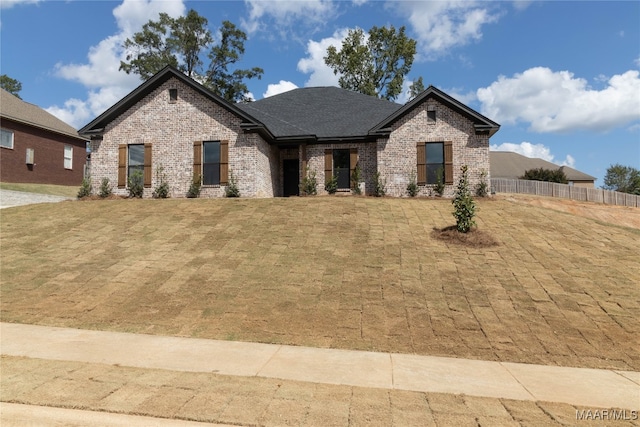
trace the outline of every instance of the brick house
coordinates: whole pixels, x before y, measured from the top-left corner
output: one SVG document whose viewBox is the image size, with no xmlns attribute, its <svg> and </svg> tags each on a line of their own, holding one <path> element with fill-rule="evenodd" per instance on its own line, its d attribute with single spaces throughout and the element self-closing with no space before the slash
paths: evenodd
<svg viewBox="0 0 640 427">
<path fill-rule="evenodd" d="M 362 172 L 361 186 L 368 195 L 373 191 L 375 173 L 379 172 L 386 183 L 387 195 L 404 196 L 411 176 L 415 176 L 423 194 L 429 194 L 435 182 L 438 169 L 442 169 L 446 185 L 445 195 L 452 196 L 462 164 L 469 165 L 471 183 L 476 184 L 484 171 L 489 179 L 489 137 L 499 130 L 499 125 L 457 101 L 438 89 L 430 87 L 412 101 L 402 105 L 334 87 L 302 88 L 246 104 L 231 104 L 172 67 L 166 67 L 79 131 L 91 140 L 92 176 L 94 188 L 105 177 L 117 186 L 116 193 L 126 195 L 127 178 L 136 168 L 144 172 L 145 197 L 149 196 L 158 183 L 157 170 L 163 169 L 174 197 L 184 197 L 195 174 L 202 177 L 201 197 L 221 197 L 232 173 L 243 197 L 267 197 L 297 195 L 305 170 L 316 172 L 319 194 L 326 194 L 323 184 L 336 175 L 339 191 L 349 192 L 351 174 L 358 164 Z"/>
<path fill-rule="evenodd" d="M 34 183 L 79 186 L 83 178 L 87 155 L 86 150 L 87 139 L 81 137 L 75 129 L 39 107 L 24 101 L 0 88 L 0 181 L 16 183 Z"/>
</svg>

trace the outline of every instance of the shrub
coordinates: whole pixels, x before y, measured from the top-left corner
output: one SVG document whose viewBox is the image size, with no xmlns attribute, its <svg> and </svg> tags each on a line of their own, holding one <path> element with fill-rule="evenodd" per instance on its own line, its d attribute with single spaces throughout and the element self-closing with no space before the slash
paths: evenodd
<svg viewBox="0 0 640 427">
<path fill-rule="evenodd" d="M 300 186 L 301 193 L 306 196 L 313 195 L 317 195 L 317 181 L 316 174 L 315 170 L 311 170 L 307 166 L 302 182 Z"/>
<path fill-rule="evenodd" d="M 454 198 L 452 202 L 454 206 L 454 210 L 453 215 L 456 220 L 456 227 L 459 232 L 466 233 L 474 226 L 476 225 L 473 219 L 475 215 L 475 203 L 470 193 L 467 173 L 468 169 L 466 165 L 461 166 L 461 177 L 458 183 Z"/>
<path fill-rule="evenodd" d="M 106 177 L 104 177 L 101 182 L 100 190 L 98 195 L 102 198 L 106 198 L 112 195 L 112 186 L 110 183 L 109 179 Z"/>
<path fill-rule="evenodd" d="M 143 171 L 139 170 L 134 170 L 129 176 L 127 180 L 128 189 L 129 197 L 133 198 L 136 197 L 141 199 L 143 195 L 144 185 L 144 176 Z"/>
<path fill-rule="evenodd" d="M 198 198 L 200 194 L 202 180 L 200 175 L 198 174 L 194 174 L 189 188 L 187 194 L 187 198 Z"/>
<path fill-rule="evenodd" d="M 444 169 L 441 167 L 437 169 L 436 174 L 436 182 L 434 187 L 434 191 L 435 191 L 437 195 L 441 197 L 443 194 L 445 189 L 444 178 Z"/>
<path fill-rule="evenodd" d="M 552 182 L 566 184 L 568 183 L 566 176 L 561 168 L 555 170 L 540 168 L 532 169 L 525 171 L 524 175 L 520 179 Z"/>
<path fill-rule="evenodd" d="M 487 174 L 486 170 L 482 170 L 480 176 L 480 180 L 476 186 L 475 191 L 476 196 L 479 197 L 485 197 L 488 195 L 488 191 Z"/>
<path fill-rule="evenodd" d="M 386 182 L 381 176 L 379 171 L 377 171 L 374 176 L 374 193 L 373 193 L 375 197 L 381 197 L 385 196 L 386 192 Z"/>
<path fill-rule="evenodd" d="M 360 195 L 362 192 L 360 188 L 359 184 L 361 180 L 361 170 L 358 164 L 357 163 L 351 175 L 351 187 L 353 194 Z"/>
<path fill-rule="evenodd" d="M 87 177 L 83 178 L 82 183 L 77 195 L 77 198 L 81 199 L 82 198 L 90 196 L 92 192 L 92 187 L 90 178 Z"/>
<path fill-rule="evenodd" d="M 338 174 L 337 171 L 325 185 L 325 190 L 330 194 L 335 194 L 337 190 L 338 186 Z"/>
<path fill-rule="evenodd" d="M 240 197 L 240 193 L 239 189 L 235 180 L 235 178 L 231 170 L 229 170 L 229 181 L 227 186 L 225 189 L 225 196 L 229 198 L 235 198 Z"/>
<path fill-rule="evenodd" d="M 412 170 L 409 177 L 409 182 L 407 186 L 407 192 L 410 197 L 416 197 L 419 192 L 420 188 L 417 184 L 417 180 L 416 171 Z"/>
<path fill-rule="evenodd" d="M 167 179 L 166 174 L 164 174 L 164 168 L 160 165 L 156 170 L 156 179 L 159 184 L 154 190 L 152 194 L 152 198 L 169 198 L 170 188 Z"/>
</svg>

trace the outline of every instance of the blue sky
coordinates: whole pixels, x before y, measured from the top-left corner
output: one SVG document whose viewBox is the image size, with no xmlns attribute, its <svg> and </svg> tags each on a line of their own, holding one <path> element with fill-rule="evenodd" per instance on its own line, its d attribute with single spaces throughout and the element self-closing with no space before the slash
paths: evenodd
<svg viewBox="0 0 640 427">
<path fill-rule="evenodd" d="M 296 87 L 337 85 L 337 77 L 323 64 L 322 58 L 330 44 L 338 46 L 349 29 L 388 25 L 406 26 L 408 35 L 418 41 L 418 53 L 408 79 L 423 78 L 426 85 L 432 84 L 503 125 L 492 139 L 492 149 L 508 150 L 574 167 L 598 178 L 596 185 L 602 185 L 606 169 L 615 162 L 640 168 L 640 2 L 636 1 L 383 1 L 365 0 L 343 1 L 321 0 L 295 1 L 173 1 L 161 0 L 85 1 L 0 0 L 0 72 L 22 82 L 21 98 L 52 113 L 79 129 L 140 84 L 138 77 L 117 71 L 123 55 L 122 42 L 162 11 L 177 17 L 192 8 L 208 19 L 213 34 L 223 20 L 230 20 L 249 34 L 242 68 L 259 66 L 266 70 L 261 80 L 251 80 L 248 85 L 255 100 Z"/>
</svg>

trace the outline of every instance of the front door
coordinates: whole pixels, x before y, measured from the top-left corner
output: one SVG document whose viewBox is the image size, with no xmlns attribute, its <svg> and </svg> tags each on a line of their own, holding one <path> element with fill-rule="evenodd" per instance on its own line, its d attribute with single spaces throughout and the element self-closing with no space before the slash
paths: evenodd
<svg viewBox="0 0 640 427">
<path fill-rule="evenodd" d="M 299 196 L 299 163 L 298 159 L 284 159 L 283 162 L 283 197 L 295 196 Z"/>
</svg>

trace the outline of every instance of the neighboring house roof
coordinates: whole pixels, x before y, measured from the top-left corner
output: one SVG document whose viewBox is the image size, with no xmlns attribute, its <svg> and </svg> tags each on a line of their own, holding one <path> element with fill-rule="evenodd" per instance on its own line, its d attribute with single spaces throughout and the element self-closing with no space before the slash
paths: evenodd
<svg viewBox="0 0 640 427">
<path fill-rule="evenodd" d="M 381 121 L 399 109 L 401 105 L 374 97 L 335 87 L 313 87 L 295 89 L 290 91 L 249 103 L 237 105 L 265 124 L 276 138 L 298 138 L 306 136 L 312 136 L 318 139 L 333 139 L 367 137 L 370 129 L 377 125 Z"/>
<path fill-rule="evenodd" d="M 500 129 L 500 125 L 458 101 L 444 92 L 430 85 L 426 90 L 400 108 L 372 129 L 372 133 L 379 133 L 383 132 L 397 120 L 430 98 L 434 98 L 448 107 L 471 120 L 474 124 L 476 133 L 488 133 L 489 137 L 493 135 Z"/>
<path fill-rule="evenodd" d="M 76 129 L 36 105 L 28 103 L 15 96 L 3 89 L 0 89 L 0 117 L 31 126 L 78 139 L 85 140 L 78 133 Z"/>
<path fill-rule="evenodd" d="M 492 178 L 498 178 L 517 179 L 524 175 L 525 171 L 540 168 L 552 170 L 561 169 L 569 181 L 595 181 L 596 178 L 587 174 L 567 166 L 559 166 L 553 163 L 537 158 L 530 158 L 514 152 L 490 151 L 490 173 Z"/>
</svg>

